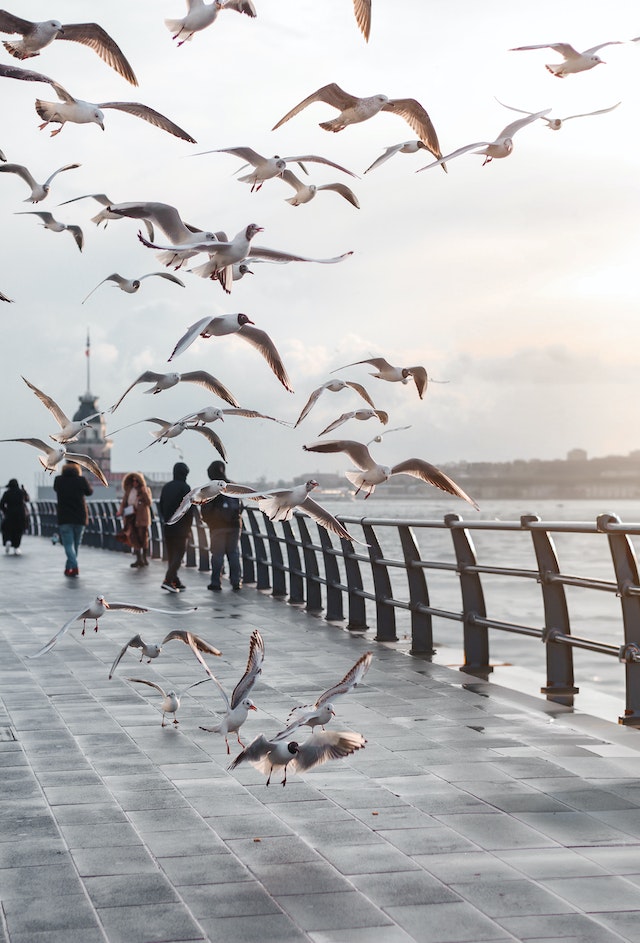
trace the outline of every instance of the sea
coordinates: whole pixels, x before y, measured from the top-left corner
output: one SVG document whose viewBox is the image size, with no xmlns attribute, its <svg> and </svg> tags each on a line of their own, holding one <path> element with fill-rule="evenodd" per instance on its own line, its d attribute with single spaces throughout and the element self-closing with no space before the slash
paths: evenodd
<svg viewBox="0 0 640 943">
<path fill-rule="evenodd" d="M 398 520 L 440 522 L 453 511 L 467 521 L 489 520 L 519 522 L 522 515 L 533 514 L 547 522 L 586 522 L 594 524 L 601 513 L 616 514 L 623 523 L 640 525 L 640 501 L 619 499 L 575 500 L 483 500 L 479 513 L 461 501 L 438 496 L 421 498 L 385 497 L 382 488 L 368 499 L 320 492 L 316 499 L 336 516 L 353 519 Z M 615 722 L 625 711 L 625 666 L 615 657 L 574 648 L 575 708 Z M 546 682 L 546 663 L 544 646 L 538 639 L 490 629 L 491 681 L 544 699 L 540 691 Z M 615 593 L 568 586 L 566 592 L 572 635 L 617 646 L 624 644 L 621 602 Z M 543 629 L 544 620 L 541 587 L 535 580 L 485 575 L 481 576 L 488 618 Z M 607 537 L 603 534 L 559 534 L 552 535 L 562 574 L 614 582 L 615 578 Z M 525 532 L 503 534 L 490 531 L 470 531 L 479 564 L 535 570 L 537 566 L 530 536 Z M 459 669 L 464 663 L 461 622 L 433 617 L 435 663 Z M 462 607 L 458 575 L 440 570 L 426 570 L 426 575 L 431 606 L 460 613 Z M 423 560 L 455 562 L 449 529 L 424 529 L 419 526 L 413 528 Z M 402 560 L 398 531 L 392 526 L 374 526 L 385 558 Z M 408 651 L 410 635 L 409 614 L 396 608 L 398 647 Z M 395 598 L 405 601 L 409 598 L 404 570 L 389 568 Z M 369 566 L 361 565 L 365 589 L 373 591 Z M 373 627 L 375 616 L 374 603 L 366 603 L 368 624 Z M 359 524 L 352 523 L 347 527 L 356 538 L 363 537 Z M 636 556 L 640 548 L 640 537 L 630 537 Z"/>
</svg>

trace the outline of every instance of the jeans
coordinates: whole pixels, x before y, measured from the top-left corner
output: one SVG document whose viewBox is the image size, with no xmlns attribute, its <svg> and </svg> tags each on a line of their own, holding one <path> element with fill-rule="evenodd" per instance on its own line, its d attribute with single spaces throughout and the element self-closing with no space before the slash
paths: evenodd
<svg viewBox="0 0 640 943">
<path fill-rule="evenodd" d="M 164 534 L 164 539 L 167 561 L 167 568 L 164 581 L 174 585 L 178 580 L 178 571 L 181 565 L 183 557 L 187 547 L 188 539 L 188 535 L 179 535 L 170 534 L 165 527 Z"/>
<path fill-rule="evenodd" d="M 221 574 L 225 555 L 229 565 L 229 578 L 232 586 L 239 586 L 241 581 L 241 572 L 239 546 L 240 534 L 240 528 L 210 528 L 211 570 L 211 585 L 220 587 Z"/>
<path fill-rule="evenodd" d="M 66 569 L 78 569 L 77 555 L 78 549 L 83 537 L 85 525 L 73 524 L 60 524 L 59 527 L 60 538 L 67 556 L 66 565 Z"/>
</svg>

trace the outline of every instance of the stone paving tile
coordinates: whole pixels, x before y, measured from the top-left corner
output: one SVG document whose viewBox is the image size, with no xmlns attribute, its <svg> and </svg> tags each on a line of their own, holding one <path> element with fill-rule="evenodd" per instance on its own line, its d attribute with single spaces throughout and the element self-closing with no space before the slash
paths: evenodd
<svg viewBox="0 0 640 943">
<path fill-rule="evenodd" d="M 201 918 L 199 922 L 207 933 L 207 939 L 224 941 L 224 943 L 308 943 L 308 935 L 295 926 L 288 916 L 281 914 L 260 915 L 258 928 L 255 919 L 250 916 L 240 916 L 220 918 Z"/>
<path fill-rule="evenodd" d="M 177 887 L 185 885 L 202 885 L 239 882 L 252 880 L 249 870 L 239 861 L 231 855 L 217 855 L 193 855 L 181 857 L 167 857 L 162 859 L 161 864 L 162 869 L 173 884 Z"/>
<path fill-rule="evenodd" d="M 119 875 L 91 877 L 84 880 L 84 885 L 95 908 L 118 907 L 136 905 L 144 903 L 149 905 L 161 902 L 179 902 L 179 897 L 176 891 L 161 871 L 155 871 L 137 874 L 133 873 Z"/>
<path fill-rule="evenodd" d="M 486 943 L 503 940 L 510 940 L 511 936 L 505 932 L 501 935 L 495 923 L 465 902 L 418 905 L 394 906 L 385 909 L 389 916 L 408 932 L 417 943 Z"/>
<path fill-rule="evenodd" d="M 350 879 L 353 885 L 384 909 L 393 905 L 400 906 L 452 902 L 457 902 L 462 899 L 460 894 L 450 889 L 442 882 L 423 871 L 402 872 L 354 875 Z"/>
<path fill-rule="evenodd" d="M 99 909 L 98 914 L 108 936 L 110 943 L 177 943 L 206 939 L 205 933 L 189 913 L 186 907 L 181 903 L 155 902 L 150 905 L 139 903 L 135 906 L 106 907 Z"/>
<path fill-rule="evenodd" d="M 438 820 L 452 828 L 456 829 L 469 840 L 488 850 L 492 849 L 526 847 L 532 848 L 549 846 L 554 844 L 553 840 L 514 818 L 492 815 L 470 813 L 462 815 L 437 815 Z"/>
<path fill-rule="evenodd" d="M 0 901 L 8 901 L 14 899 L 20 899 L 29 900 L 42 894 L 43 888 L 52 896 L 78 895 L 82 893 L 82 887 L 76 871 L 68 860 L 48 865 L 34 865 L 30 867 L 17 867 L 0 869 Z"/>
<path fill-rule="evenodd" d="M 146 872 L 151 872 L 157 869 L 153 860 L 143 845 L 123 845 L 94 848 L 83 848 L 71 850 L 72 857 L 81 876 L 86 877 Z"/>
<path fill-rule="evenodd" d="M 283 913 L 281 909 L 268 892 L 254 882 L 240 882 L 198 886 L 185 886 L 181 888 L 181 897 L 195 918 L 210 917 L 219 917 L 252 916 Z"/>
<path fill-rule="evenodd" d="M 413 860 L 420 866 L 446 884 L 473 882 L 480 880 L 499 880 L 504 881 L 517 880 L 521 878 L 521 872 L 502 861 L 491 852 L 477 850 L 473 852 L 446 853 L 415 856 Z"/>
<path fill-rule="evenodd" d="M 531 881 L 523 879 L 508 881 L 478 881 L 473 883 L 455 884 L 449 885 L 452 890 L 456 891 L 470 903 L 487 916 L 498 918 L 511 915 L 521 916 L 527 914 L 557 914 L 574 912 L 574 908 L 565 901 Z"/>
<path fill-rule="evenodd" d="M 325 893 L 339 891 L 351 890 L 353 886 L 348 880 L 326 861 L 320 859 L 316 861 L 305 862 L 303 867 L 299 863 L 275 864 L 268 862 L 257 862 L 252 865 L 252 871 L 269 893 L 275 896 L 286 895 L 317 893 Z"/>
<path fill-rule="evenodd" d="M 372 932 L 370 928 L 359 929 L 354 927 L 347 930 L 334 930 L 310 932 L 309 937 L 313 943 L 372 943 Z M 398 926 L 375 927 L 375 943 L 411 943 L 412 938 Z"/>
<path fill-rule="evenodd" d="M 562 941 L 562 943 L 608 943 L 620 943 L 620 936 L 603 926 L 595 919 L 576 913 L 567 915 L 509 917 L 501 918 L 499 922 L 506 931 L 518 940 L 525 940 L 529 943 L 549 941 Z"/>
<path fill-rule="evenodd" d="M 86 927 L 60 929 L 53 928 L 40 932 L 12 933 L 11 938 L 7 943 L 105 943 L 106 938 L 101 928 L 97 927 L 93 929 Z M 0 931 L 0 941 L 4 941 Z"/>
<path fill-rule="evenodd" d="M 209 817 L 205 816 L 203 820 L 214 832 L 220 839 L 247 838 L 260 838 L 290 835 L 294 834 L 294 830 L 287 824 L 274 815 L 267 816 L 262 812 L 254 814 L 214 815 Z"/>
<path fill-rule="evenodd" d="M 640 888 L 623 877 L 611 875 L 602 875 L 573 878 L 556 878 L 548 885 L 555 893 L 586 913 L 640 910 Z"/>
<path fill-rule="evenodd" d="M 582 853 L 583 849 L 547 848 L 549 849 L 497 850 L 495 853 L 501 860 L 532 878 L 539 880 L 548 880 L 561 877 L 570 877 L 593 876 L 606 873 L 605 869 L 594 862 L 587 859 Z M 635 851 L 636 867 L 640 872 L 640 862 Z"/>
<path fill-rule="evenodd" d="M 341 872 L 346 875 L 382 872 L 407 871 L 417 869 L 418 866 L 411 858 L 384 842 L 376 845 L 340 845 L 323 849 L 323 856 Z"/>
<path fill-rule="evenodd" d="M 15 898 L 4 901 L 2 905 L 11 942 L 16 934 L 33 934 L 41 932 L 96 929 L 98 925 L 95 912 L 83 894 L 74 896 L 39 896 L 28 898 Z"/>
<path fill-rule="evenodd" d="M 353 890 L 350 891 L 276 897 L 277 901 L 292 918 L 296 924 L 306 931 L 337 928 L 342 929 L 349 927 L 368 927 L 373 928 L 390 924 L 392 922 L 380 909 L 357 893 Z M 372 929 L 372 935 L 376 932 Z"/>
<path fill-rule="evenodd" d="M 638 844 L 638 837 L 626 835 L 621 829 L 612 828 L 587 813 L 565 811 L 552 813 L 517 813 L 515 817 L 558 843 L 568 846 L 624 844 L 629 843 Z"/>
</svg>

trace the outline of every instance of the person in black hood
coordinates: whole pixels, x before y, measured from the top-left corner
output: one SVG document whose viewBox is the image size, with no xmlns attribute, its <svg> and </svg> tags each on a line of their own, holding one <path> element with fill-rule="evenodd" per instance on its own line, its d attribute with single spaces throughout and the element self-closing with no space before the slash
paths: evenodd
<svg viewBox="0 0 640 943">
<path fill-rule="evenodd" d="M 22 537 L 27 527 L 28 519 L 28 512 L 27 505 L 30 499 L 24 488 L 19 485 L 17 479 L 13 478 L 8 482 L 7 489 L 0 500 L 0 510 L 2 514 L 2 539 L 7 554 L 12 547 L 15 555 L 21 554 L 20 545 Z"/>
<path fill-rule="evenodd" d="M 173 593 L 186 589 L 185 585 L 181 583 L 178 574 L 191 532 L 193 513 L 193 507 L 189 508 L 179 521 L 174 524 L 167 524 L 179 506 L 184 496 L 191 490 L 186 480 L 189 473 L 189 467 L 183 462 L 177 462 L 173 467 L 173 479 L 165 484 L 161 492 L 158 507 L 163 525 L 163 535 L 167 558 L 167 569 L 164 581 L 161 585 L 163 589 Z"/>
<path fill-rule="evenodd" d="M 241 587 L 241 567 L 239 547 L 242 523 L 242 505 L 239 499 L 225 494 L 221 494 L 201 507 L 201 515 L 210 532 L 211 570 L 211 581 L 207 588 L 215 593 L 221 591 L 221 574 L 225 556 L 229 565 L 229 578 L 234 591 L 239 591 Z M 210 480 L 228 481 L 225 463 L 221 461 L 214 461 L 208 466 L 207 473 Z"/>
<path fill-rule="evenodd" d="M 85 498 L 93 494 L 93 487 L 82 474 L 82 468 L 76 462 L 68 461 L 63 466 L 60 474 L 54 478 L 54 487 L 57 497 L 57 521 L 61 541 L 66 553 L 66 562 L 64 575 L 68 577 L 77 577 L 79 573 L 77 555 L 88 519 L 88 510 Z"/>
</svg>

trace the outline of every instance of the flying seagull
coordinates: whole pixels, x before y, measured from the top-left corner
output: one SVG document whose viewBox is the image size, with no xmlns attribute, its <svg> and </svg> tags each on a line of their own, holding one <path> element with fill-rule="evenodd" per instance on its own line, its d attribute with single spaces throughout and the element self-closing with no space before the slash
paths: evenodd
<svg viewBox="0 0 640 943">
<path fill-rule="evenodd" d="M 422 149 L 426 149 L 426 145 L 419 139 L 405 142 L 387 147 L 383 153 L 364 171 L 365 174 L 380 166 L 382 164 L 398 153 L 416 153 Z"/>
<path fill-rule="evenodd" d="M 311 393 L 307 401 L 294 425 L 294 428 L 298 426 L 302 420 L 306 417 L 316 403 L 323 392 L 339 392 L 345 389 L 352 389 L 364 399 L 372 409 L 375 409 L 375 405 L 365 388 L 357 382 L 344 380 L 332 380 L 325 383 Z"/>
<path fill-rule="evenodd" d="M 426 369 L 422 366 L 402 367 L 392 366 L 385 358 L 377 357 L 355 362 L 336 369 L 332 373 L 358 365 L 365 364 L 371 364 L 375 369 L 371 376 L 390 382 L 399 382 L 406 384 L 413 378 L 420 399 L 423 399 L 429 380 Z M 448 382 L 446 381 L 430 381 L 434 382 Z"/>
<path fill-rule="evenodd" d="M 0 172 L 15 174 L 25 181 L 31 189 L 31 194 L 24 202 L 38 203 L 42 201 L 48 196 L 52 180 L 60 173 L 69 170 L 79 168 L 81 165 L 77 163 L 69 164 L 59 168 L 48 177 L 43 184 L 39 184 L 25 166 L 13 163 L 5 163 L 0 166 Z"/>
<path fill-rule="evenodd" d="M 573 46 L 567 43 L 541 44 L 515 47 L 508 51 L 524 51 L 549 48 L 555 51 L 562 56 L 564 61 L 558 64 L 546 64 L 545 68 L 556 77 L 563 78 L 570 74 L 574 74 L 589 70 L 600 64 L 605 64 L 603 60 L 595 54 L 599 50 L 610 45 L 621 44 L 620 40 L 601 43 L 582 52 L 578 52 Z"/>
<path fill-rule="evenodd" d="M 203 486 L 199 486 L 192 489 L 184 496 L 180 504 L 167 523 L 171 525 L 177 523 L 184 515 L 191 506 L 196 505 L 200 506 L 205 504 L 212 500 L 225 491 L 227 482 L 223 480 L 214 480 L 208 482 Z"/>
<path fill-rule="evenodd" d="M 321 101 L 337 109 L 340 113 L 336 118 L 320 123 L 320 127 L 328 131 L 338 132 L 350 125 L 364 121 L 383 111 L 392 112 L 403 118 L 412 128 L 429 151 L 437 158 L 442 157 L 436 131 L 427 112 L 421 104 L 414 99 L 391 99 L 384 95 L 380 94 L 364 98 L 359 98 L 346 92 L 335 83 L 331 83 L 315 91 L 292 109 L 278 121 L 272 130 L 276 130 L 287 121 L 299 113 L 310 104 Z"/>
<path fill-rule="evenodd" d="M 126 293 L 135 293 L 140 289 L 142 280 L 155 276 L 164 278 L 184 288 L 184 283 L 178 278 L 170 273 L 162 272 L 152 272 L 133 279 L 127 279 L 116 272 L 106 277 L 96 286 L 89 293 L 83 300 L 82 304 L 103 284 L 108 281 L 114 282 L 116 286 Z"/>
<path fill-rule="evenodd" d="M 341 165 L 325 158 L 315 155 L 301 155 L 289 157 L 281 157 L 277 155 L 270 158 L 266 158 L 251 148 L 243 146 L 241 147 L 225 148 L 202 152 L 192 156 L 200 156 L 212 153 L 228 153 L 247 162 L 239 170 L 243 170 L 249 163 L 255 169 L 250 173 L 238 178 L 240 182 L 250 183 L 252 192 L 261 188 L 265 181 L 282 175 L 286 169 L 287 163 L 297 163 L 303 171 L 307 173 L 304 163 L 314 162 L 324 164 L 345 173 L 350 176 L 355 177 L 356 175 Z"/>
<path fill-rule="evenodd" d="M 254 629 L 250 638 L 248 659 L 244 674 L 234 688 L 230 698 L 216 676 L 212 676 L 221 693 L 225 704 L 225 713 L 220 722 L 212 727 L 199 727 L 203 731 L 218 733 L 224 737 L 227 754 L 231 754 L 227 734 L 235 732 L 239 746 L 245 747 L 240 738 L 239 730 L 246 720 L 250 710 L 258 710 L 249 695 L 258 677 L 261 673 L 265 654 L 264 642 L 258 629 Z"/>
<path fill-rule="evenodd" d="M 549 129 L 555 131 L 559 130 L 565 122 L 573 119 L 604 114 L 614 110 L 622 103 L 619 102 L 614 105 L 607 108 L 596 110 L 591 112 L 572 115 L 567 116 L 563 118 L 550 118 L 542 116 L 540 120 L 544 121 Z M 532 112 L 510 106 L 496 99 L 503 107 L 516 112 L 532 116 Z"/>
<path fill-rule="evenodd" d="M 369 669 L 372 658 L 372 652 L 367 652 L 358 659 L 341 680 L 322 693 L 313 704 L 299 705 L 293 708 L 287 719 L 287 731 L 291 732 L 298 727 L 305 725 L 314 728 L 319 725 L 323 728 L 335 715 L 334 704 L 336 699 L 349 693 L 360 683 Z"/>
<path fill-rule="evenodd" d="M 174 372 L 165 374 L 157 373 L 153 371 L 145 371 L 135 380 L 130 385 L 111 408 L 109 412 L 113 413 L 125 397 L 138 383 L 150 383 L 154 384 L 145 393 L 156 394 L 173 387 L 181 382 L 192 382 L 204 387 L 234 407 L 240 406 L 231 393 L 217 378 L 205 371 L 200 370 L 183 373 Z"/>
<path fill-rule="evenodd" d="M 84 236 L 80 226 L 73 224 L 65 224 L 55 219 L 51 213 L 40 211 L 24 211 L 14 215 L 37 215 L 42 221 L 43 227 L 48 230 L 57 233 L 68 231 L 73 237 L 79 250 L 82 251 L 84 244 Z"/>
<path fill-rule="evenodd" d="M 180 706 L 181 699 L 187 691 L 200 684 L 212 680 L 208 677 L 188 685 L 182 692 L 177 692 L 173 690 L 165 691 L 159 684 L 145 679 L 135 678 L 127 678 L 128 681 L 144 684 L 153 688 L 161 694 L 163 699 L 160 706 L 162 713 L 162 727 L 166 727 L 165 718 L 165 714 L 174 714 L 173 724 L 178 726 L 179 722 L 175 716 Z"/>
<path fill-rule="evenodd" d="M 4 10 L 0 10 L 0 32 L 11 34 L 20 34 L 22 38 L 16 41 L 4 41 L 3 45 L 12 56 L 22 60 L 39 55 L 41 50 L 56 40 L 71 41 L 80 43 L 92 49 L 106 63 L 135 87 L 139 84 L 129 63 L 116 43 L 101 26 L 95 23 L 62 24 L 56 20 L 33 22 L 19 17 Z"/>
<path fill-rule="evenodd" d="M 284 770 L 281 786 L 286 786 L 287 770 L 290 765 L 294 771 L 303 772 L 332 759 L 343 758 L 366 746 L 366 739 L 360 734 L 347 731 L 331 732 L 315 732 L 303 743 L 287 739 L 291 735 L 286 731 L 281 731 L 269 740 L 262 733 L 252 741 L 234 760 L 229 767 L 231 771 L 246 760 L 267 776 L 266 787 L 270 784 L 272 773 L 279 768 Z"/>
<path fill-rule="evenodd" d="M 160 426 L 158 432 L 152 432 L 153 441 L 139 451 L 143 451 L 158 443 L 167 444 L 168 440 L 176 437 L 186 431 L 195 431 L 205 437 L 218 452 L 224 461 L 227 461 L 226 451 L 220 438 L 214 431 L 205 426 L 190 424 L 184 420 L 170 421 L 155 417 L 148 417 L 136 421 L 111 433 L 111 435 L 144 422 L 151 422 Z"/>
<path fill-rule="evenodd" d="M 162 650 L 162 646 L 154 643 L 146 643 L 139 634 L 136 634 L 122 647 L 112 665 L 108 677 L 111 680 L 115 672 L 116 667 L 129 648 L 135 648 L 140 650 L 140 662 L 147 657 L 147 663 L 159 656 Z"/>
<path fill-rule="evenodd" d="M 309 202 L 321 191 L 332 191 L 337 193 L 350 203 L 356 208 L 360 208 L 359 202 L 356 196 L 350 188 L 340 182 L 322 185 L 306 184 L 302 181 L 290 170 L 285 170 L 281 177 L 283 181 L 291 186 L 295 191 L 295 196 L 287 199 L 286 202 L 293 206 L 298 206 Z"/>
<path fill-rule="evenodd" d="M 63 411 L 53 399 L 35 386 L 23 376 L 22 378 L 26 384 L 53 415 L 60 428 L 60 432 L 49 436 L 53 441 L 64 444 L 69 442 L 76 441 L 81 430 L 89 427 L 94 419 L 102 414 L 97 412 L 81 420 L 70 420 Z"/>
<path fill-rule="evenodd" d="M 64 205 L 85 199 L 94 199 L 106 207 L 93 217 L 92 216 L 90 221 L 98 225 L 104 222 L 104 227 L 106 228 L 110 220 L 115 220 L 122 219 L 123 215 L 112 211 L 111 207 L 113 203 L 106 194 L 89 194 L 73 198 L 58 205 Z M 143 222 L 147 230 L 148 236 L 152 241 L 154 237 L 154 230 L 151 222 L 145 219 Z"/>
<path fill-rule="evenodd" d="M 39 438 L 7 438 L 0 441 L 5 442 L 19 442 L 30 445 L 40 450 L 45 455 L 39 455 L 38 460 L 45 470 L 52 474 L 56 470 L 56 466 L 63 460 L 77 463 L 94 474 L 104 486 L 108 487 L 108 482 L 100 468 L 93 458 L 82 453 L 69 452 L 64 445 L 60 444 L 57 448 L 53 448 Z"/>
<path fill-rule="evenodd" d="M 253 18 L 257 15 L 255 7 L 252 0 L 213 0 L 208 4 L 201 0 L 187 0 L 188 13 L 185 17 L 178 19 L 165 19 L 165 24 L 172 34 L 172 39 L 177 40 L 178 47 L 191 40 L 195 33 L 203 30 L 214 23 L 220 11 L 225 10 L 232 10 L 249 16 Z"/>
<path fill-rule="evenodd" d="M 525 118 L 520 119 L 507 125 L 492 142 L 482 141 L 464 146 L 445 156 L 421 168 L 417 172 L 425 170 L 461 155 L 470 152 L 486 155 L 482 167 L 494 159 L 500 159 L 508 157 L 513 152 L 514 146 L 513 138 L 516 132 L 537 120 L 547 115 L 552 109 L 546 109 L 537 113 L 528 114 Z"/>
<path fill-rule="evenodd" d="M 363 421 L 376 417 L 384 426 L 388 423 L 389 417 L 387 412 L 375 409 L 360 409 L 344 413 L 337 419 L 332 422 L 323 430 L 317 435 L 322 436 L 332 431 L 348 421 L 352 419 L 357 419 Z"/>
</svg>

